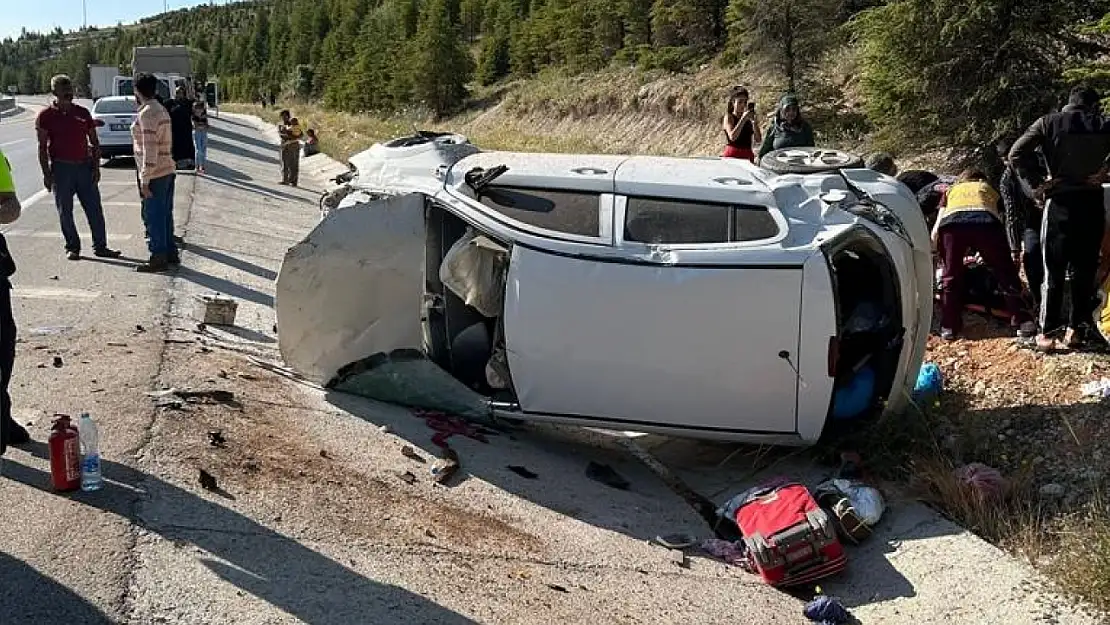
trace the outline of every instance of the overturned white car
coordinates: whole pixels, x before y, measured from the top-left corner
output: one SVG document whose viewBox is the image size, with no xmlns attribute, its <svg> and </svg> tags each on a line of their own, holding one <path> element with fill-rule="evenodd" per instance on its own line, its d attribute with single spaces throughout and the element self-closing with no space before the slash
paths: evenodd
<svg viewBox="0 0 1110 625">
<path fill-rule="evenodd" d="M 465 413 L 702 437 L 801 445 L 816 441 L 828 422 L 905 408 L 921 363 L 932 314 L 932 268 L 928 232 L 914 196 L 896 180 L 865 169 L 837 169 L 859 161 L 833 151 L 783 151 L 780 170 L 794 164 L 807 174 L 776 174 L 735 159 L 482 152 L 461 136 L 424 133 L 377 146 L 351 159 L 356 175 L 312 233 L 288 252 L 278 277 L 276 302 L 281 353 L 290 366 L 327 387 L 403 404 Z"/>
</svg>

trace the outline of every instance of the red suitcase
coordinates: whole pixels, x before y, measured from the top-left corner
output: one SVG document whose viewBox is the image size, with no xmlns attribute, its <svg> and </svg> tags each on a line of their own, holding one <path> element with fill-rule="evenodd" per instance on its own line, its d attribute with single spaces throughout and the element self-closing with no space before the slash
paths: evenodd
<svg viewBox="0 0 1110 625">
<path fill-rule="evenodd" d="M 793 482 L 754 493 L 736 512 L 736 521 L 748 551 L 752 566 L 768 584 L 784 587 L 806 584 L 841 571 L 846 567 L 846 557 L 832 521 L 826 512 L 818 505 L 805 486 Z"/>
</svg>

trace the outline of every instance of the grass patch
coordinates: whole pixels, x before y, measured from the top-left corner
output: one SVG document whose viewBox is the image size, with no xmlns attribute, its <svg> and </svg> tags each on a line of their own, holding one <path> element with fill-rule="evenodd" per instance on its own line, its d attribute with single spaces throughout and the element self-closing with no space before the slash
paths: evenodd
<svg viewBox="0 0 1110 625">
<path fill-rule="evenodd" d="M 1090 505 L 1087 510 L 1062 520 L 1056 532 L 1058 547 L 1054 555 L 1045 567 L 1064 588 L 1087 601 L 1100 610 L 1110 611 L 1110 511 L 1102 500 Z"/>
</svg>

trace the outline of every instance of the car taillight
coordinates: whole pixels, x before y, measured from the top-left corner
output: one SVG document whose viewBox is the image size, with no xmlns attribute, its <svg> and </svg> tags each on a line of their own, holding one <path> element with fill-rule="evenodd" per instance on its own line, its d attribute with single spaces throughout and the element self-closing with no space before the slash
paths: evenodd
<svg viewBox="0 0 1110 625">
<path fill-rule="evenodd" d="M 839 339 L 835 336 L 830 336 L 828 344 L 828 373 L 829 377 L 835 377 L 837 369 L 839 356 Z"/>
<path fill-rule="evenodd" d="M 105 122 L 104 121 L 100 119 L 96 119 L 94 123 L 97 127 L 101 127 L 105 126 Z"/>
</svg>

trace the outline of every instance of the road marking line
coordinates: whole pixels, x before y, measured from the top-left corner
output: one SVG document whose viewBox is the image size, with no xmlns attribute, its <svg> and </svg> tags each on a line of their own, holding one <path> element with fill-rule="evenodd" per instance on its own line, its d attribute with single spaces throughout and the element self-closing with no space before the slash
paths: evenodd
<svg viewBox="0 0 1110 625">
<path fill-rule="evenodd" d="M 3 143 L 0 143 L 0 148 L 6 147 L 19 144 L 30 140 L 24 137 L 24 139 L 20 139 Z"/>
<path fill-rule="evenodd" d="M 12 237 L 25 237 L 49 239 L 60 239 L 64 236 L 59 232 L 49 232 L 18 229 L 4 232 L 5 236 Z M 131 234 L 108 234 L 106 238 L 110 241 L 126 241 L 135 237 Z M 89 236 L 88 233 L 79 233 L 84 237 Z"/>
<path fill-rule="evenodd" d="M 98 291 L 78 289 L 71 289 L 51 287 L 26 287 L 22 288 L 13 288 L 12 295 L 18 298 L 70 301 L 91 301 L 96 299 L 102 294 Z"/>
<path fill-rule="evenodd" d="M 28 208 L 40 200 L 47 195 L 49 195 L 49 191 L 45 189 L 41 189 L 29 197 L 19 201 L 24 208 Z"/>
</svg>

